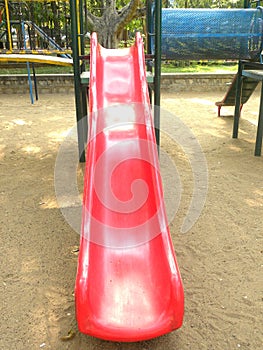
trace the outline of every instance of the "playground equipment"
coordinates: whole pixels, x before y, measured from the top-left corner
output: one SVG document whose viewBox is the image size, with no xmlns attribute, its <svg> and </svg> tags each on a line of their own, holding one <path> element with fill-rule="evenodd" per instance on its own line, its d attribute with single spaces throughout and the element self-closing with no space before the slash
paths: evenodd
<svg viewBox="0 0 263 350">
<path fill-rule="evenodd" d="M 89 90 L 89 126 L 86 171 L 85 170 L 82 228 L 75 293 L 76 301 L 76 315 L 80 331 L 103 339 L 115 341 L 137 341 L 149 339 L 169 332 L 181 326 L 183 318 L 183 290 L 180 275 L 172 245 L 164 207 L 161 181 L 158 170 L 158 157 L 156 144 L 159 140 L 159 134 L 154 131 L 158 128 L 160 120 L 158 108 L 154 109 L 154 125 L 152 121 L 144 59 L 143 44 L 139 34 L 136 35 L 135 45 L 128 49 L 108 50 L 98 45 L 96 34 L 93 33 L 91 43 Z M 196 23 L 198 16 L 194 16 L 197 34 L 193 30 L 190 40 L 181 33 L 176 38 L 176 32 L 172 33 L 175 38 L 166 36 L 175 47 L 162 46 L 169 57 L 185 59 L 190 53 L 196 57 L 206 57 L 220 58 L 224 57 L 258 59 L 262 48 L 262 9 L 233 11 L 229 14 L 212 10 L 200 12 L 204 21 L 208 15 L 211 22 L 204 33 L 200 23 Z M 85 159 L 83 152 L 87 130 L 83 123 L 85 109 L 82 104 L 85 98 L 85 86 L 81 85 L 80 70 L 81 47 L 78 46 L 76 18 L 79 10 L 71 0 L 71 6 L 76 107 L 78 126 L 80 160 Z M 155 62 L 155 75 L 154 82 L 155 104 L 160 104 L 161 23 L 162 17 L 166 22 L 166 12 L 161 10 L 161 1 L 155 0 L 154 23 L 150 19 L 147 27 L 156 30 L 149 33 L 149 53 Z M 135 180 L 142 180 L 147 184 L 146 204 L 135 206 L 136 199 L 130 191 L 132 183 L 138 190 Z M 187 22 L 194 12 L 179 11 Z M 175 11 L 169 11 L 169 27 L 173 18 L 178 18 Z M 238 27 L 233 32 L 233 20 L 237 15 L 238 20 L 234 22 Z M 216 26 L 214 14 L 220 18 Z M 196 44 L 192 46 L 187 46 L 192 39 Z M 152 13 L 150 5 L 147 13 Z M 143 187 L 139 191 L 144 196 Z M 151 40 L 154 34 L 156 40 Z"/>
<path fill-rule="evenodd" d="M 44 64 L 52 65 L 65 66 L 72 66 L 74 61 L 70 58 L 51 56 L 40 55 L 30 54 L 0 54 L 0 61 L 8 63 L 8 62 L 27 63 L 25 62 Z"/>
<path fill-rule="evenodd" d="M 50 0 L 46 1 L 42 0 L 36 1 L 32 0 L 24 1 L 20 1 L 4 0 L 4 3 L 0 4 L 2 14 L 0 20 L 0 41 L 2 45 L 1 49 L 2 53 L 19 53 L 23 54 L 24 52 L 38 54 L 63 54 L 68 58 L 71 51 L 70 49 L 70 22 L 68 17 L 69 9 L 69 4 L 67 0 L 61 1 Z M 26 31 L 24 34 L 21 26 L 25 26 Z M 26 47 L 25 45 L 26 38 Z"/>
<path fill-rule="evenodd" d="M 154 93 L 154 105 L 158 107 L 154 109 L 154 123 L 156 130 L 157 146 L 159 142 L 159 134 L 160 118 L 158 106 L 160 105 L 161 58 L 178 60 L 189 59 L 245 59 L 253 61 L 260 61 L 263 41 L 262 36 L 262 27 L 263 19 L 262 8 L 251 8 L 252 4 L 260 5 L 260 1 L 245 1 L 244 5 L 250 9 L 162 9 L 158 1 L 147 0 L 147 27 L 148 31 L 147 54 L 153 58 L 154 66 L 154 77 L 152 86 Z M 78 46 L 78 42 L 83 35 L 77 33 L 77 18 L 80 14 L 80 7 L 76 6 L 71 2 L 72 34 L 72 41 L 74 60 L 76 115 L 79 127 L 78 132 L 80 162 L 85 160 L 84 150 L 86 141 L 87 129 L 85 117 L 87 113 L 85 88 L 82 84 L 80 62 L 83 55 L 83 45 Z M 235 78 L 225 97 L 220 101 L 216 103 L 220 114 L 221 106 L 235 104 Z M 248 79 L 246 88 L 242 93 L 242 100 L 244 104 L 254 91 L 256 84 Z"/>
<path fill-rule="evenodd" d="M 247 60 L 256 62 L 260 62 L 263 42 L 263 16 L 261 7 L 251 8 L 252 3 L 259 6 L 260 1 L 245 1 L 244 5 L 250 9 L 162 9 L 162 57 L 166 59 L 177 60 L 191 60 L 224 59 Z M 235 76 L 232 83 L 225 96 L 222 100 L 215 103 L 218 107 L 218 115 L 220 115 L 221 107 L 226 106 L 235 105 L 236 84 L 237 76 Z M 247 102 L 258 84 L 258 82 L 249 78 L 245 77 L 243 82 L 242 97 L 242 105 Z M 150 52 L 154 52 L 155 46 L 155 36 L 153 35 L 153 22 L 149 25 L 150 37 Z M 151 11 L 154 11 L 154 5 Z"/>
<path fill-rule="evenodd" d="M 262 64 L 252 62 L 244 61 L 240 61 L 239 66 L 236 85 L 237 85 L 236 89 L 235 110 L 233 128 L 233 135 L 232 133 L 233 138 L 238 138 L 238 131 L 240 114 L 242 106 L 242 101 L 244 86 L 248 78 L 251 81 L 255 84 L 261 83 L 261 92 L 259 113 L 257 130 L 255 147 L 254 156 L 261 156 L 262 141 L 263 131 L 263 83 L 262 85 L 263 79 L 263 69 Z"/>
<path fill-rule="evenodd" d="M 34 103 L 33 90 L 33 85 L 31 77 L 31 67 L 33 72 L 34 84 L 36 99 L 38 99 L 36 74 L 35 69 L 35 64 L 47 64 L 68 66 L 74 64 L 71 58 L 70 41 L 70 22 L 68 17 L 69 7 L 68 1 L 43 0 L 35 1 L 31 0 L 27 1 L 20 1 L 2 0 L 0 3 L 0 63 L 11 63 L 20 64 L 26 63 L 30 93 L 31 102 Z M 64 58 L 59 60 L 57 56 Z"/>
<path fill-rule="evenodd" d="M 84 194 L 82 232 L 75 292 L 77 318 L 80 331 L 104 339 L 118 341 L 137 341 L 152 338 L 169 332 L 181 326 L 183 317 L 183 291 L 180 275 L 173 250 L 164 207 L 162 187 L 159 172 L 158 158 L 148 93 L 144 62 L 143 41 L 137 33 L 135 45 L 128 49 L 108 50 L 97 44 L 96 34 L 94 32 L 91 42 L 90 103 L 89 143 L 88 143 Z M 134 198 L 127 200 L 130 195 L 130 187 L 136 181 L 144 181 L 148 191 L 148 196 L 143 204 L 139 203 L 142 198 L 143 189 L 134 192 Z M 115 200 L 120 201 L 116 207 Z"/>
<path fill-rule="evenodd" d="M 215 103 L 218 108 L 218 117 L 222 116 L 221 115 L 221 110 L 222 106 L 235 106 L 237 85 L 238 75 L 239 74 L 236 74 L 233 79 L 225 95 L 222 100 Z M 245 103 L 247 102 L 255 90 L 258 85 L 258 81 L 256 81 L 248 77 L 244 77 L 243 82 L 243 86 L 241 100 L 240 111 Z"/>
<path fill-rule="evenodd" d="M 222 59 L 241 59 L 258 60 L 262 45 L 262 35 L 263 17 L 261 8 L 255 9 L 221 9 L 217 10 L 201 9 L 163 9 L 162 14 L 162 55 L 167 59 L 183 60 Z"/>
<path fill-rule="evenodd" d="M 253 93 L 258 85 L 259 81 L 258 79 L 252 79 L 251 77 L 242 75 L 242 71 L 239 69 L 228 89 L 225 95 L 221 101 L 216 102 L 216 106 L 218 106 L 218 116 L 220 116 L 222 106 L 235 106 L 238 104 L 239 111 L 235 108 L 235 116 L 240 116 L 241 111 L 244 104 L 248 101 L 250 97 Z M 248 43 L 247 48 L 252 52 L 247 52 L 248 57 L 244 57 L 240 56 L 238 60 L 247 59 L 255 63 L 250 64 L 247 62 L 251 69 L 262 70 L 262 30 L 263 32 L 262 23 L 262 18 L 255 16 L 250 26 L 251 30 L 251 36 L 247 36 Z M 245 7 L 250 8 L 252 4 L 260 5 L 260 1 L 245 1 Z M 240 88 L 238 84 L 238 80 L 242 80 L 242 88 L 240 91 L 240 95 L 236 92 Z M 237 136 L 237 131 L 232 133 L 235 139 Z M 255 33 L 254 30 L 257 26 L 258 33 Z M 235 121 L 234 125 L 238 125 L 238 121 Z M 256 9 L 262 11 L 262 8 L 259 7 Z M 254 47 L 254 50 L 251 50 L 251 47 Z M 239 127 L 234 127 L 236 130 Z M 254 40 L 254 46 L 252 43 Z M 241 67 L 245 67 L 243 64 Z M 254 152 L 257 154 L 260 152 Z M 253 39 L 251 42 L 251 37 Z M 254 38 L 258 37 L 258 39 Z"/>
</svg>

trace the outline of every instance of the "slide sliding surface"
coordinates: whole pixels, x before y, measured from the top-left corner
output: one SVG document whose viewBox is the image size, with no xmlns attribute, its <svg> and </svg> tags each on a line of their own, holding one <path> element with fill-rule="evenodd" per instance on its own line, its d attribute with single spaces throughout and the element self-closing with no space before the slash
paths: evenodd
<svg viewBox="0 0 263 350">
<path fill-rule="evenodd" d="M 128 342 L 144 340 L 159 336 L 180 327 L 183 319 L 184 305 L 183 287 L 172 244 L 166 216 L 156 143 L 146 80 L 143 43 L 137 32 L 135 46 L 123 49 L 106 49 L 97 44 L 97 37 L 94 32 L 91 39 L 91 51 L 89 129 L 83 200 L 82 230 L 75 290 L 76 314 L 79 330 L 84 333 L 107 340 Z"/>
</svg>

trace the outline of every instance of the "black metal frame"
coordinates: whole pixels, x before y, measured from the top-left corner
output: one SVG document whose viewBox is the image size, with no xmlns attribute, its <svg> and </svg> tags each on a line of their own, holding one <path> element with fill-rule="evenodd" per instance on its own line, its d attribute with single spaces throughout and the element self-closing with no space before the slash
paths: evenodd
<svg viewBox="0 0 263 350">
<path fill-rule="evenodd" d="M 81 84 L 81 78 L 82 68 L 80 65 L 80 60 L 84 57 L 84 39 L 83 10 L 83 0 L 70 0 L 71 23 L 72 39 L 72 53 L 73 57 L 74 79 L 76 116 L 77 122 L 78 144 L 80 162 L 85 162 L 85 150 L 88 127 L 87 122 L 87 87 Z M 159 148 L 160 138 L 160 92 L 161 70 L 161 24 L 162 2 L 161 0 L 147 0 L 147 25 L 148 31 L 147 52 L 150 59 L 154 61 L 154 81 L 153 85 L 154 95 L 154 123 L 156 138 L 156 142 Z M 155 35 L 155 51 L 153 55 L 152 54 L 150 46 L 150 35 Z M 153 2 L 155 7 L 154 15 L 155 17 L 155 22 L 154 34 L 148 29 L 153 26 L 152 10 Z M 80 34 L 78 31 L 78 20 L 80 25 Z M 149 84 L 150 97 L 151 95 L 152 88 Z M 80 39 L 80 46 L 79 43 L 79 37 Z"/>
<path fill-rule="evenodd" d="M 238 138 L 238 133 L 239 123 L 241 111 L 241 104 L 242 88 L 244 76 L 243 73 L 244 70 L 263 70 L 263 64 L 259 63 L 247 61 L 239 61 L 238 73 L 237 80 L 237 88 L 236 90 L 235 109 L 232 138 Z M 261 154 L 262 143 L 263 121 L 263 76 L 253 79 L 261 81 L 261 89 L 260 106 L 258 122 L 256 141 L 255 149 L 254 154 L 256 156 L 260 156 Z M 250 76 L 250 78 L 254 78 Z"/>
</svg>

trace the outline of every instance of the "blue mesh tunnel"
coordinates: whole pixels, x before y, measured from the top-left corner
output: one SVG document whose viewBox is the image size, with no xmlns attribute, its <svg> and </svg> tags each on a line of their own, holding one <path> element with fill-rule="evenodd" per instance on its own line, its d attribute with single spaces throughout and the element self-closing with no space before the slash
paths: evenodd
<svg viewBox="0 0 263 350">
<path fill-rule="evenodd" d="M 263 18 L 262 7 L 255 9 L 163 9 L 162 14 L 162 56 L 167 59 L 184 60 L 192 59 L 196 60 L 205 59 L 248 59 L 253 60 L 258 58 L 262 48 L 262 38 Z M 154 35 L 151 40 L 154 47 Z"/>
</svg>

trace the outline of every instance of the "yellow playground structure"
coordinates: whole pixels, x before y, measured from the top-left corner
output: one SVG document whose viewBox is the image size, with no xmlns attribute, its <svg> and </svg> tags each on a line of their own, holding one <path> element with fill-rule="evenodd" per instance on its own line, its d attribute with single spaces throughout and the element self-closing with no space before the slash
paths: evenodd
<svg viewBox="0 0 263 350">
<path fill-rule="evenodd" d="M 35 70 L 36 65 L 46 65 L 73 66 L 72 51 L 72 21 L 70 8 L 72 5 L 69 0 L 29 0 L 25 1 L 17 0 L 0 0 L 0 68 L 7 65 L 13 67 L 17 67 L 26 64 L 31 98 L 33 104 L 33 99 L 32 90 L 33 84 L 31 80 L 31 68 L 33 72 L 34 85 L 37 99 L 37 92 Z M 79 44 L 81 40 L 80 30 L 81 28 L 83 33 L 83 19 L 80 19 L 79 5 L 82 0 L 78 0 L 74 2 L 78 13 L 76 25 Z"/>
<path fill-rule="evenodd" d="M 24 1 L 0 0 L 0 54 L 24 54 L 47 55 L 58 55 L 65 58 L 71 58 L 70 39 L 71 32 L 70 27 L 70 18 L 69 1 L 64 1 L 42 0 L 36 1 L 34 0 Z"/>
</svg>

